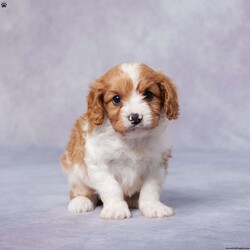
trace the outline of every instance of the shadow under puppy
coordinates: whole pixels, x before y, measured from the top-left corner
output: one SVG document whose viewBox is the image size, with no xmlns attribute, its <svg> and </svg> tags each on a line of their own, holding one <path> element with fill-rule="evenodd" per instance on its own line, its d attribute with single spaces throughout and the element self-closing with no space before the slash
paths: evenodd
<svg viewBox="0 0 250 250">
<path fill-rule="evenodd" d="M 131 217 L 130 207 L 139 208 L 143 215 L 147 217 L 161 217 L 174 215 L 172 209 L 160 202 L 160 194 L 166 172 L 170 151 L 164 148 L 166 141 L 163 134 L 169 120 L 177 119 L 179 112 L 178 100 L 175 87 L 171 80 L 163 74 L 155 71 L 144 64 L 138 63 L 123 63 L 113 68 L 91 85 L 87 99 L 88 105 L 87 112 L 77 120 L 72 130 L 69 142 L 61 159 L 61 164 L 68 177 L 70 188 L 70 201 L 68 207 L 69 211 L 78 213 L 92 211 L 100 198 L 103 203 L 103 207 L 100 216 L 105 219 L 123 219 Z"/>
</svg>

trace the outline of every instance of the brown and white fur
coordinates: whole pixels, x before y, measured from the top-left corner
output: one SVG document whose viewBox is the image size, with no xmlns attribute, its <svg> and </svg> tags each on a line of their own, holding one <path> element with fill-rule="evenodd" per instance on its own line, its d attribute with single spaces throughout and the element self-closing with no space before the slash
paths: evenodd
<svg viewBox="0 0 250 250">
<path fill-rule="evenodd" d="M 177 119 L 179 112 L 178 100 L 175 87 L 171 80 L 163 74 L 152 69 L 142 63 L 123 63 L 113 68 L 91 85 L 87 99 L 88 105 L 87 112 L 77 120 L 72 130 L 69 142 L 61 159 L 62 166 L 68 177 L 70 188 L 70 200 L 68 210 L 75 213 L 92 211 L 100 198 L 103 203 L 103 207 L 100 216 L 105 219 L 123 219 L 131 217 L 130 207 L 138 207 L 145 217 L 161 217 L 174 215 L 172 209 L 160 202 L 160 194 L 164 179 L 170 151 L 164 148 L 166 144 L 166 139 L 163 134 L 169 120 Z M 135 118 L 132 114 L 136 114 Z"/>
</svg>

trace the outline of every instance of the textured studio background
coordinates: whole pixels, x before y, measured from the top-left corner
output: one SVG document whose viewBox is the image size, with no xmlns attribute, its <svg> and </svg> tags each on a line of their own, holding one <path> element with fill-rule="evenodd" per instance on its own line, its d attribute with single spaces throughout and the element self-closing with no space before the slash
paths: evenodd
<svg viewBox="0 0 250 250">
<path fill-rule="evenodd" d="M 63 0 L 42 1 L 24 0 L 9 0 L 6 9 L 0 9 L 0 145 L 29 145 L 39 147 L 63 147 L 66 143 L 74 120 L 86 110 L 86 96 L 89 83 L 115 65 L 122 62 L 131 61 L 141 61 L 156 69 L 161 70 L 173 79 L 178 87 L 181 110 L 180 119 L 171 123 L 170 128 L 174 147 L 179 148 L 231 149 L 248 150 L 250 146 L 250 101 L 250 1 L 246 0 L 190 0 L 164 0 L 160 1 L 144 0 L 102 0 L 69 1 Z"/>
<path fill-rule="evenodd" d="M 133 249 L 182 250 L 201 249 L 250 249 L 250 196 L 249 154 L 250 143 L 250 0 L 61 0 L 8 0 L 7 8 L 0 8 L 0 209 L 0 249 L 57 249 L 116 250 Z M 102 207 L 98 206 L 93 212 L 77 215 L 67 212 L 69 186 L 59 166 L 59 156 L 68 140 L 70 130 L 76 118 L 86 110 L 86 97 L 90 83 L 115 65 L 127 61 L 139 61 L 165 73 L 175 81 L 179 92 L 181 115 L 179 119 L 170 123 L 170 133 L 174 150 L 167 178 L 161 196 L 162 202 L 174 208 L 175 216 L 161 219 L 145 219 L 138 209 L 132 210 L 132 218 L 124 221 L 106 221 L 98 218 Z"/>
</svg>

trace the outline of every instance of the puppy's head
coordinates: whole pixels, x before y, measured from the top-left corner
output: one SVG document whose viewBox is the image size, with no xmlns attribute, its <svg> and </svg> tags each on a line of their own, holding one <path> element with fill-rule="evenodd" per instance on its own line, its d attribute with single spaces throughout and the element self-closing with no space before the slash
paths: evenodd
<svg viewBox="0 0 250 250">
<path fill-rule="evenodd" d="M 115 131 L 125 136 L 133 135 L 133 137 L 144 135 L 153 129 L 158 125 L 163 113 L 170 120 L 177 119 L 179 112 L 178 100 L 175 86 L 169 78 L 163 74 L 155 71 L 143 64 L 137 63 L 124 63 L 113 68 L 91 85 L 89 94 L 87 98 L 88 104 L 88 109 L 87 113 L 89 122 L 92 128 L 102 124 L 105 116 L 109 119 Z"/>
</svg>

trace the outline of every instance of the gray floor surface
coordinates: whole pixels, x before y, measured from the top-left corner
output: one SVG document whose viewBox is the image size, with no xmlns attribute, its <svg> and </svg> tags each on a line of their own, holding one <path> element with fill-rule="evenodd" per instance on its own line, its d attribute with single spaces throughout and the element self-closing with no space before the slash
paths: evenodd
<svg viewBox="0 0 250 250">
<path fill-rule="evenodd" d="M 5 148 L 0 148 L 0 185 L 1 189 L 0 204 L 0 249 L 215 249 L 238 248 L 250 248 L 250 158 L 248 153 L 226 151 L 174 150 L 170 164 L 169 171 L 162 194 L 162 201 L 175 209 L 175 216 L 170 218 L 156 219 L 148 219 L 143 217 L 137 209 L 132 211 L 132 218 L 122 221 L 106 221 L 99 218 L 101 207 L 97 207 L 93 212 L 77 215 L 67 212 L 68 194 L 68 186 L 65 177 L 61 171 L 58 160 L 61 150 L 57 149 Z"/>
</svg>

